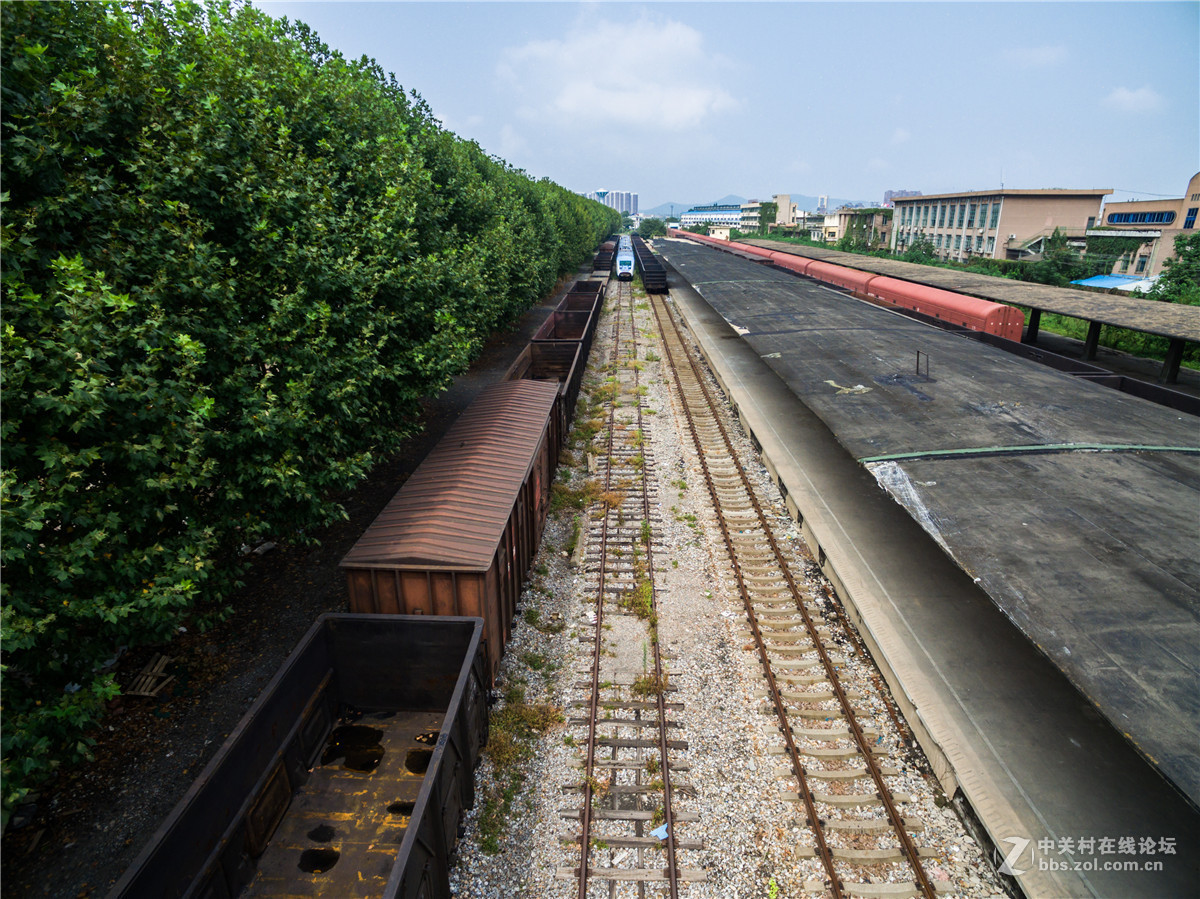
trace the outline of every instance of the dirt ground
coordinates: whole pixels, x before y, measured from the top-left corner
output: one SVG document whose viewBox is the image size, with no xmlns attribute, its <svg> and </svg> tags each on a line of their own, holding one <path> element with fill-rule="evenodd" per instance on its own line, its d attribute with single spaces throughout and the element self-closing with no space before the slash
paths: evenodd
<svg viewBox="0 0 1200 899">
<path fill-rule="evenodd" d="M 562 296 L 558 291 L 528 312 L 512 330 L 493 336 L 474 365 L 443 394 L 424 404 L 423 429 L 393 458 L 379 465 L 356 491 L 341 500 L 350 518 L 317 534 L 318 546 L 293 546 L 279 538 L 277 548 L 255 559 L 231 605 L 236 610 L 229 620 L 205 634 L 187 632 L 169 646 L 143 648 L 124 657 L 118 669 L 117 682 L 127 686 L 157 651 L 172 658 L 168 671 L 176 677 L 158 698 L 123 697 L 116 702 L 98 730 L 94 761 L 61 772 L 41 793 L 22 826 L 9 828 L 0 845 L 0 872 L 4 897 L 104 897 L 173 808 L 316 618 L 322 613 L 347 610 L 346 588 L 339 561 L 458 415 L 482 388 L 498 380 Z"/>
</svg>

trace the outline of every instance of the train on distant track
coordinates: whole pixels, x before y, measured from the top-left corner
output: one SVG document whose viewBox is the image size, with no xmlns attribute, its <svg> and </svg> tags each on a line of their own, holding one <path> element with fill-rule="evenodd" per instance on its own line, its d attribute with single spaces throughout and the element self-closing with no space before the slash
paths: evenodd
<svg viewBox="0 0 1200 899">
<path fill-rule="evenodd" d="M 344 558 L 351 614 L 323 617 L 310 631 L 111 893 L 110 897 L 234 897 L 245 894 L 314 894 L 450 899 L 449 866 L 462 813 L 474 798 L 474 769 L 488 730 L 486 702 L 514 622 L 517 601 L 549 512 L 551 482 L 570 425 L 618 244 L 609 239 L 597 251 L 591 276 L 576 281 L 500 381 L 479 393 Z M 634 242 L 623 237 L 632 275 Z"/>
<path fill-rule="evenodd" d="M 933 320 L 1019 342 L 1022 336 L 1025 322 L 1024 314 L 1017 308 L 914 282 L 881 275 L 777 250 L 710 237 L 680 230 L 671 230 L 672 237 L 685 238 L 842 288 L 862 298 L 883 304 L 906 309 Z"/>
<path fill-rule="evenodd" d="M 621 281 L 631 281 L 634 275 L 635 259 L 631 238 L 627 235 L 622 235 L 619 240 L 615 261 L 617 278 Z"/>
</svg>

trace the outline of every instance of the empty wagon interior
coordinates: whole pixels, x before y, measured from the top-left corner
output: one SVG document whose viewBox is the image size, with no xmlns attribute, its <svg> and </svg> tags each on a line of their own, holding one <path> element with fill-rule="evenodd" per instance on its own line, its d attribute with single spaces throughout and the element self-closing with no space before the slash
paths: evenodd
<svg viewBox="0 0 1200 899">
<path fill-rule="evenodd" d="M 477 619 L 434 619 L 405 616 L 328 615 L 314 625 L 113 892 L 112 896 L 236 896 L 297 895 L 392 896 L 411 875 L 409 859 L 418 859 L 416 877 L 436 877 L 454 840 L 459 813 L 473 801 L 473 769 L 486 734 L 486 665 L 481 653 L 482 622 Z"/>
</svg>

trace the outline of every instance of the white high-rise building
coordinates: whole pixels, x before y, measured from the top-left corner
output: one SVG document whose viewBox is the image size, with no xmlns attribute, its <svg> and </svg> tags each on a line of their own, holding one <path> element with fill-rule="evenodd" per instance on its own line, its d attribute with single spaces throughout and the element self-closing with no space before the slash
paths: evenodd
<svg viewBox="0 0 1200 899">
<path fill-rule="evenodd" d="M 594 191 L 583 194 L 586 198 L 598 201 L 609 207 L 621 212 L 633 215 L 638 213 L 638 204 L 639 196 L 637 192 L 621 191 L 611 191 L 604 189 Z"/>
</svg>

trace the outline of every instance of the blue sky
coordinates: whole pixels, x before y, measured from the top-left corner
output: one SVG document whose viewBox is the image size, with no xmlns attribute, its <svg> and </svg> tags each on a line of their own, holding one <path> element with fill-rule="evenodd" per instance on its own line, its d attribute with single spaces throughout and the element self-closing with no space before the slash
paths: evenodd
<svg viewBox="0 0 1200 899">
<path fill-rule="evenodd" d="M 274 16 L 304 20 L 332 47 L 351 57 L 371 55 L 403 85 L 420 93 L 447 127 L 526 171 L 579 191 L 603 188 L 637 191 L 644 209 L 665 202 L 701 202 L 729 194 L 761 198 L 780 191 L 878 201 L 889 187 L 934 192 L 998 188 L 1115 188 L 1114 200 L 1180 195 L 1200 165 L 1200 3 L 542 3 L 256 2 Z"/>
</svg>

